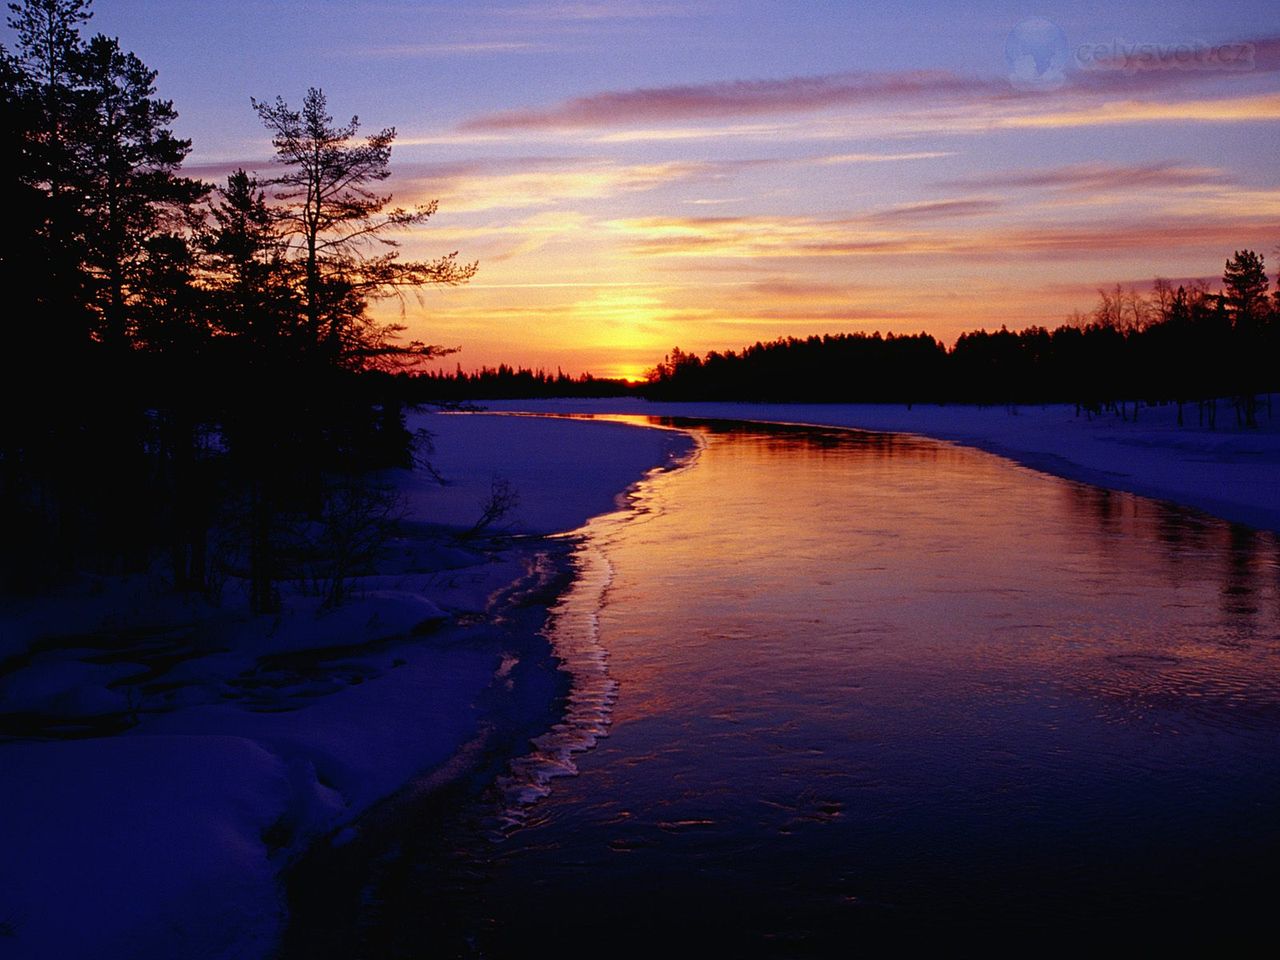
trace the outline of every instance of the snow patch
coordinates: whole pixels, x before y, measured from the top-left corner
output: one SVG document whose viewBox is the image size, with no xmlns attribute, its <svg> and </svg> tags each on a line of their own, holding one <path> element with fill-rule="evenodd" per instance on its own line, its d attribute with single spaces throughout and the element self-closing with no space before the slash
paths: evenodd
<svg viewBox="0 0 1280 960">
<path fill-rule="evenodd" d="M 435 437 L 433 464 L 445 485 L 425 469 L 392 472 L 388 479 L 406 495 L 407 522 L 375 575 L 354 579 L 350 601 L 332 610 L 301 586 L 285 585 L 281 614 L 254 618 L 241 613 L 244 584 L 228 583 L 222 608 L 163 594 L 159 578 L 85 579 L 52 598 L 0 601 L 0 951 L 5 958 L 250 958 L 270 955 L 284 922 L 278 875 L 309 843 L 350 840 L 364 811 L 416 778 L 465 774 L 465 749 L 489 723 L 480 706 L 512 679 L 510 665 L 546 640 L 517 630 L 501 613 L 502 603 L 537 604 L 538 589 L 513 584 L 546 579 L 550 546 L 534 538 L 503 544 L 457 537 L 474 524 L 497 475 L 517 489 L 520 507 L 498 524 L 514 534 L 547 534 L 578 528 L 593 514 L 608 511 L 645 472 L 682 454 L 688 439 L 668 432 L 597 423 L 421 414 L 413 426 L 428 426 Z"/>
</svg>

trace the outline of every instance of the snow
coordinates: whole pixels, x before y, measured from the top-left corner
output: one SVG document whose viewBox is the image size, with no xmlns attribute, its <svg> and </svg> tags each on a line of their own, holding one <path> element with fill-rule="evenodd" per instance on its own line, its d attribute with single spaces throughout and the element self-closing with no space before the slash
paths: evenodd
<svg viewBox="0 0 1280 960">
<path fill-rule="evenodd" d="M 683 434 L 604 422 L 488 415 L 419 414 L 412 423 L 435 436 L 431 468 L 387 476 L 405 494 L 407 531 L 375 575 L 358 579 L 351 601 L 330 611 L 312 594 L 293 588 L 279 617 L 241 615 L 243 585 L 229 584 L 222 608 L 166 595 L 156 577 L 82 580 L 54 598 L 0 601 L 0 720 L 9 734 L 0 747 L 0 953 L 7 958 L 246 958 L 268 956 L 285 920 L 278 876 L 309 844 L 349 840 L 363 812 L 417 778 L 464 772 L 467 750 L 492 721 L 494 690 L 504 691 L 513 657 L 548 658 L 537 612 L 495 619 L 516 581 L 535 586 L 563 568 L 567 546 L 534 537 L 494 544 L 466 536 L 496 489 L 514 491 L 519 502 L 493 525 L 513 535 L 543 535 L 571 529 L 618 504 L 620 494 L 648 470 L 669 463 L 691 449 Z M 1048 473 L 1169 500 L 1258 527 L 1280 529 L 1280 429 L 1264 415 L 1259 430 L 1236 429 L 1229 410 L 1219 411 L 1219 430 L 1175 426 L 1173 408 L 1142 409 L 1138 420 L 1076 417 L 1071 407 L 851 406 L 661 403 L 625 400 L 490 403 L 494 411 L 740 419 L 906 432 L 974 446 Z"/>
<path fill-rule="evenodd" d="M 245 956 L 236 946 L 265 940 L 273 931 L 278 911 L 271 864 L 263 850 L 262 837 L 276 811 L 289 803 L 289 784 L 284 762 L 262 746 L 238 737 L 119 736 L 83 741 L 7 744 L 2 753 L 5 775 L 2 908 L 11 935 L 3 944 L 5 957 L 76 957 Z"/>
<path fill-rule="evenodd" d="M 1176 503 L 1255 528 L 1280 531 L 1280 419 L 1269 419 L 1264 402 L 1257 428 L 1238 427 L 1229 403 L 1218 402 L 1217 429 L 1199 426 L 1196 405 L 1184 407 L 1184 427 L 1177 426 L 1175 405 L 1142 408 L 1136 419 L 1110 414 L 1089 418 L 1068 405 L 978 407 L 967 405 L 761 404 L 701 402 L 649 402 L 632 398 L 590 400 L 495 401 L 483 403 L 488 410 L 564 414 L 607 414 L 724 419 L 843 427 L 914 434 L 975 447 L 1045 473 Z"/>
<path fill-rule="evenodd" d="M 96 664 L 75 660 L 68 661 L 50 653 L 36 656 L 27 667 L 0 679 L 0 700 L 6 712 L 46 714 L 78 719 L 86 719 L 119 712 L 128 708 L 127 698 L 120 691 L 109 688 L 110 684 L 123 679 L 136 671 L 125 664 Z"/>
<path fill-rule="evenodd" d="M 589 517 L 615 509 L 617 495 L 653 466 L 664 463 L 688 448 L 663 431 L 637 430 L 632 426 L 604 422 L 585 432 L 573 421 L 458 414 L 419 414 L 410 419 L 410 428 L 425 428 L 433 435 L 436 452 L 428 458 L 447 483 L 418 485 L 410 494 L 411 511 L 459 527 L 471 526 L 480 514 L 494 479 L 509 481 L 520 499 L 513 513 L 500 524 L 515 532 L 544 534 L 579 528 Z M 482 449 L 466 445 L 464 441 L 482 419 L 487 441 Z"/>
<path fill-rule="evenodd" d="M 395 542 L 375 575 L 357 579 L 352 600 L 332 610 L 299 586 L 287 590 L 281 615 L 255 618 L 243 614 L 243 584 L 228 584 L 222 607 L 166 595 L 160 578 L 84 579 L 56 596 L 0 604 L 0 737 L 0 925 L 0 954 L 8 958 L 249 958 L 269 955 L 285 921 L 279 874 L 312 843 L 349 841 L 363 813 L 411 782 L 465 774 L 468 750 L 495 725 L 494 710 L 518 730 L 548 723 L 554 685 L 509 694 L 514 659 L 554 672 L 538 608 L 506 603 L 513 590 L 546 586 L 567 564 L 568 544 L 537 539 L 458 538 L 478 517 L 498 475 L 519 495 L 519 506 L 496 524 L 514 535 L 567 531 L 618 505 L 624 491 L 650 469 L 668 464 L 691 448 L 684 434 L 601 423 L 423 414 L 414 419 L 436 437 L 431 467 L 387 476 L 405 495 L 406 537 Z"/>
</svg>

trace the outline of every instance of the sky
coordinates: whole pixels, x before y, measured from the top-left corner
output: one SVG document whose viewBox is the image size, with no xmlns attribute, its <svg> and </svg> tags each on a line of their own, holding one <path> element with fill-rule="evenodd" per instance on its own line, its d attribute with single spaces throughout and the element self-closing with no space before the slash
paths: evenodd
<svg viewBox="0 0 1280 960">
<path fill-rule="evenodd" d="M 1280 255 L 1280 11 L 1272 0 L 1116 2 L 821 2 L 817 0 L 583 0 L 579 2 L 340 0 L 96 0 L 90 30 L 115 36 L 159 73 L 157 91 L 179 109 L 178 133 L 194 141 L 187 172 L 215 181 L 239 165 L 269 177 L 272 151 L 249 98 L 300 102 L 309 86 L 322 88 L 337 119 L 358 115 L 364 132 L 397 128 L 389 188 L 399 205 L 439 199 L 439 212 L 403 240 L 403 256 L 430 258 L 456 250 L 480 269 L 471 283 L 379 305 L 382 316 L 406 324 L 412 337 L 462 350 L 443 366 L 520 365 L 638 379 L 673 347 L 702 354 L 780 337 L 842 332 L 928 332 L 949 344 L 967 329 L 1058 325 L 1074 310 L 1090 311 L 1101 287 L 1149 285 L 1153 278 L 1215 278 L 1237 248 L 1263 252 L 1273 278 Z"/>
</svg>

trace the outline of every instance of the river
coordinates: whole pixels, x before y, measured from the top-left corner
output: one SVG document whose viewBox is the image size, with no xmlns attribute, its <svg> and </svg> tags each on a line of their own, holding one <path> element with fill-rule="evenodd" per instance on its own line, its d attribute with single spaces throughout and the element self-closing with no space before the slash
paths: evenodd
<svg viewBox="0 0 1280 960">
<path fill-rule="evenodd" d="M 1040 953 L 1097 943 L 1172 946 L 1245 944 L 1268 926 L 1280 855 L 1280 555 L 1276 537 L 1157 502 L 1048 477 L 976 451 L 913 437 L 818 428 L 669 420 L 696 435 L 701 449 L 690 466 L 655 475 L 639 487 L 628 510 L 594 520 L 576 536 L 579 578 L 554 612 L 555 639 L 577 686 L 566 723 L 492 789 L 450 816 L 420 818 L 367 887 L 366 940 L 381 955 L 517 957 L 543 945 L 554 955 L 830 956 L 941 944 L 953 954 L 1021 949 Z"/>
</svg>

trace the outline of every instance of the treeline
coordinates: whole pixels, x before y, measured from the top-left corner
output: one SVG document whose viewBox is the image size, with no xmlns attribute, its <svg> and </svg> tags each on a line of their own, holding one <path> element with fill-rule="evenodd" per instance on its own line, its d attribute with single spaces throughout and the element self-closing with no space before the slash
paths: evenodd
<svg viewBox="0 0 1280 960">
<path fill-rule="evenodd" d="M 1073 402 L 1084 412 L 1109 407 L 1123 413 L 1122 400 L 1179 403 L 1199 402 L 1199 418 L 1216 416 L 1216 398 L 1231 397 L 1240 422 L 1256 424 L 1260 396 L 1280 389 L 1280 298 L 1269 298 L 1263 256 L 1245 249 L 1227 261 L 1222 290 L 1214 292 L 1201 282 L 1177 287 L 1158 279 L 1150 297 L 1118 288 L 1103 292 L 1091 316 L 1077 316 L 1053 330 L 1037 326 L 1022 329 L 963 333 L 951 349 L 927 334 L 901 336 L 860 333 L 780 339 L 734 351 L 697 355 L 674 350 L 650 373 L 644 394 L 655 399 L 844 402 L 954 402 L 993 403 Z"/>
<path fill-rule="evenodd" d="M 426 284 L 463 282 L 476 269 L 449 256 L 430 261 L 401 261 L 390 231 L 424 222 L 436 207 L 396 208 L 375 187 L 388 176 L 393 128 L 360 138 L 357 119 L 335 124 L 320 90 L 310 90 L 299 110 L 281 100 L 253 103 L 276 152 L 275 177 L 262 180 L 240 169 L 216 186 L 181 174 L 191 143 L 174 135 L 175 108 L 155 95 L 155 73 L 108 36 L 84 36 L 90 0 L 25 0 L 10 5 L 15 48 L 0 48 L 0 136 L 4 137 L 6 224 L 0 235 L 0 280 L 7 299 L 0 390 L 0 588 L 36 589 L 73 572 L 125 573 L 150 569 L 163 557 L 176 588 L 212 591 L 228 577 L 243 577 L 254 610 L 275 608 L 282 579 L 307 578 L 335 600 L 370 549 L 369 531 L 387 518 L 388 501 L 361 479 L 369 469 L 408 462 L 414 449 L 395 394 L 373 372 L 442 352 L 424 344 L 399 342 L 396 328 L 372 320 L 369 302 Z"/>
<path fill-rule="evenodd" d="M 541 369 L 515 368 L 501 363 L 497 368 L 485 366 L 476 371 L 466 372 L 459 366 L 452 372 L 437 371 L 414 373 L 402 372 L 396 375 L 397 388 L 406 402 L 413 403 L 499 399 L 563 397 L 613 397 L 633 395 L 636 388 L 625 380 L 600 378 L 587 373 L 572 377 L 559 370 L 553 374 Z"/>
<path fill-rule="evenodd" d="M 710 352 L 704 357 L 674 349 L 648 376 L 643 394 L 653 399 L 843 402 L 900 401 L 906 402 L 940 399 L 946 394 L 943 384 L 948 356 L 944 345 L 925 333 L 902 336 L 854 333 L 781 339 L 755 344 L 740 351 Z"/>
</svg>

